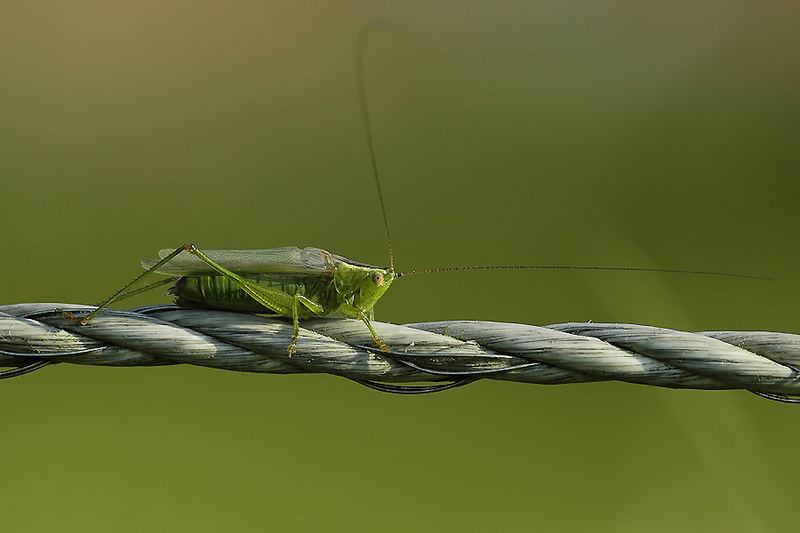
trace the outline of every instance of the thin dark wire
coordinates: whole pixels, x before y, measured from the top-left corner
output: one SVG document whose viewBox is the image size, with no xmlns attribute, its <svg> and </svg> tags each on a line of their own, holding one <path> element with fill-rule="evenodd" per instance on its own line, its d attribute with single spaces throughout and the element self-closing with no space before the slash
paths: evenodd
<svg viewBox="0 0 800 533">
<path fill-rule="evenodd" d="M 750 392 L 761 397 L 771 400 L 785 403 L 794 404 L 800 404 L 800 397 L 791 396 L 760 392 L 759 391 L 747 390 Z"/>
<path fill-rule="evenodd" d="M 391 356 L 392 359 L 406 365 L 415 370 L 431 374 L 454 377 L 459 376 L 479 376 L 474 379 L 477 379 L 482 375 L 498 374 L 509 371 L 535 367 L 543 364 L 539 362 L 529 362 L 506 366 L 501 368 L 483 369 L 472 369 L 460 371 L 443 371 L 427 367 L 423 365 L 412 361 L 413 358 L 425 359 L 436 355 L 429 353 L 412 353 L 390 350 L 388 351 L 375 352 L 385 356 Z M 355 347 L 370 351 L 375 351 L 374 347 L 365 345 L 354 344 Z"/>
<path fill-rule="evenodd" d="M 398 277 L 418 274 L 470 270 L 532 269 L 553 270 L 561 269 L 576 270 L 615 271 L 652 272 L 689 274 L 731 277 L 735 278 L 761 280 L 772 281 L 772 278 L 753 275 L 711 271 L 638 267 L 583 266 L 563 265 L 504 265 L 488 266 L 479 265 L 475 266 L 450 267 L 414 270 L 397 274 Z"/>
<path fill-rule="evenodd" d="M 771 400 L 791 404 L 800 404 L 800 396 L 796 395 L 788 395 L 772 393 L 767 393 L 751 390 L 747 391 L 759 396 Z M 800 373 L 800 367 L 796 366 L 796 365 L 784 363 L 784 365 L 792 370 L 796 373 Z"/>
<path fill-rule="evenodd" d="M 11 370 L 0 372 L 0 379 L 11 378 L 21 376 L 40 369 L 52 363 L 51 361 L 42 361 L 40 360 L 26 365 L 15 368 Z"/>
<path fill-rule="evenodd" d="M 371 389 L 394 394 L 425 394 L 442 391 L 469 384 L 477 380 L 479 378 L 466 378 L 457 380 L 441 385 L 405 386 L 382 383 L 371 380 L 367 380 L 348 378 L 353 381 Z"/>
<path fill-rule="evenodd" d="M 390 270 L 394 272 L 393 252 L 387 215 L 382 192 L 377 165 L 374 147 L 370 116 L 366 98 L 364 67 L 364 60 L 366 45 L 371 28 L 378 24 L 373 22 L 365 25 L 359 34 L 356 50 L 356 77 L 358 94 L 362 117 L 366 132 L 367 142 L 373 174 L 376 186 L 383 219 L 387 240 L 390 262 Z"/>
<path fill-rule="evenodd" d="M 27 357 L 34 355 L 37 357 L 55 357 L 66 356 L 83 355 L 100 351 L 106 347 L 100 346 L 101 347 L 90 348 L 73 351 L 57 352 L 37 352 L 33 354 L 29 352 L 15 352 L 3 350 L 0 350 L 0 355 L 18 356 Z"/>
</svg>

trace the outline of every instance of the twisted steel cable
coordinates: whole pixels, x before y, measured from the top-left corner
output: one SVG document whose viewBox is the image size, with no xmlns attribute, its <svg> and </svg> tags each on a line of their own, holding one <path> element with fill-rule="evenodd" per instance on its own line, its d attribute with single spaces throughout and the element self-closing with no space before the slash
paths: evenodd
<svg viewBox="0 0 800 533">
<path fill-rule="evenodd" d="M 63 317 L 62 313 L 87 313 L 95 307 L 49 303 L 34 303 L 0 306 L 0 367 L 15 367 L 0 374 L 1 378 L 20 376 L 56 362 L 111 366 L 139 366 L 191 364 L 238 371 L 286 374 L 312 372 L 339 375 L 380 390 L 401 393 L 434 392 L 484 378 L 542 384 L 580 383 L 613 380 L 673 388 L 714 389 L 744 389 L 771 399 L 796 403 L 800 394 L 800 335 L 771 332 L 712 331 L 695 333 L 631 324 L 569 323 L 544 326 L 478 321 L 427 322 L 402 325 L 372 322 L 380 338 L 392 348 L 388 354 L 374 347 L 368 330 L 360 320 L 320 318 L 303 321 L 295 355 L 286 353 L 292 333 L 291 321 L 281 317 L 169 306 L 151 306 L 125 311 L 105 310 L 85 326 Z M 407 385 L 413 382 L 429 382 L 433 385 Z"/>
</svg>

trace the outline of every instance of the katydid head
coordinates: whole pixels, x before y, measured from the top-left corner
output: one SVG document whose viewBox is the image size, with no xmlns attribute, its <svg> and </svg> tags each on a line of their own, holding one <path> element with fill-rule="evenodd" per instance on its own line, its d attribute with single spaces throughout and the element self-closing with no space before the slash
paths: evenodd
<svg viewBox="0 0 800 533">
<path fill-rule="evenodd" d="M 357 307 L 364 309 L 371 309 L 388 289 L 396 276 L 394 272 L 390 269 L 375 269 L 361 282 L 358 292 L 355 296 L 354 303 Z"/>
<path fill-rule="evenodd" d="M 371 309 L 387 290 L 397 275 L 389 268 L 383 268 L 346 261 L 338 261 L 334 278 L 334 285 L 338 293 L 352 299 L 351 304 L 358 308 L 365 310 Z"/>
</svg>

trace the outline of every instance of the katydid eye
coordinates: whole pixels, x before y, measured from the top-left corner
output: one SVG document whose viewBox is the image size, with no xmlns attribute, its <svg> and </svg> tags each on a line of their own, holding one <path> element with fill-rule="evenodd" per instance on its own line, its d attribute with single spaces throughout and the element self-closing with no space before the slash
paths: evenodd
<svg viewBox="0 0 800 533">
<path fill-rule="evenodd" d="M 383 273 L 379 272 L 374 272 L 372 276 L 372 280 L 374 284 L 379 286 L 383 284 L 384 280 L 384 276 Z"/>
</svg>

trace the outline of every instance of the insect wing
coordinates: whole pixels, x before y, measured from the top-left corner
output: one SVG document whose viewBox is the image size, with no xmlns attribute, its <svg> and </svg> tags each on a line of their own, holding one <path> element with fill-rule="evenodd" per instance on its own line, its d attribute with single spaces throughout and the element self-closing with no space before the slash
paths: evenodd
<svg viewBox="0 0 800 533">
<path fill-rule="evenodd" d="M 280 248 L 253 250 L 201 250 L 207 257 L 224 268 L 239 273 L 271 273 L 333 275 L 335 271 L 335 263 L 332 254 L 322 249 L 311 247 L 302 248 L 294 247 L 282 247 Z M 171 261 L 160 268 L 157 272 L 166 275 L 193 275 L 214 274 L 215 272 L 209 265 L 194 255 L 187 252 L 178 255 Z M 142 267 L 151 268 L 158 260 L 154 259 L 142 260 Z M 169 249 L 163 249 L 158 253 L 161 260 L 174 251 Z"/>
</svg>

